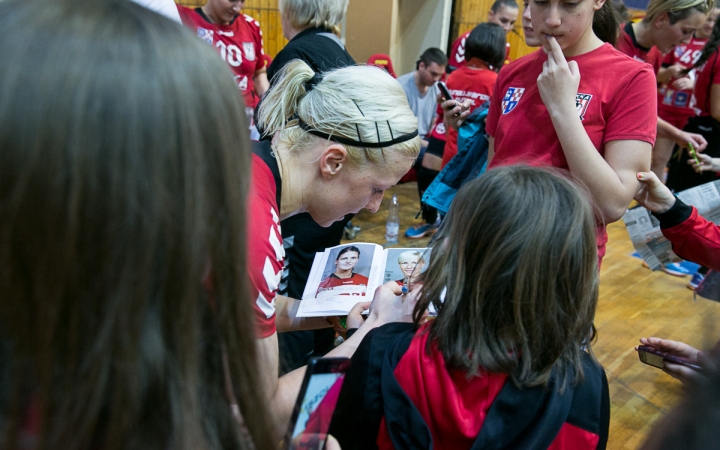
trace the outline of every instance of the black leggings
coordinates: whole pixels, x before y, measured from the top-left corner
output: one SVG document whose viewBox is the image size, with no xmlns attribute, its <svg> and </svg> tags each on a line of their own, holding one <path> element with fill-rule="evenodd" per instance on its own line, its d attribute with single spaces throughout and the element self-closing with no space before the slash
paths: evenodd
<svg viewBox="0 0 720 450">
<path fill-rule="evenodd" d="M 437 210 L 434 208 L 426 205 L 422 203 L 422 197 L 426 189 L 428 188 L 439 172 L 421 166 L 417 168 L 417 179 L 418 191 L 421 202 L 421 208 L 422 218 L 429 224 L 434 224 L 437 219 Z"/>
<path fill-rule="evenodd" d="M 437 175 L 438 175 L 439 171 L 434 170 L 423 167 L 420 160 L 420 163 L 416 165 L 417 169 L 417 177 L 418 191 L 421 204 L 421 208 L 422 218 L 429 224 L 434 224 L 437 219 L 437 211 L 435 208 L 422 204 L 422 197 L 425 191 L 430 185 Z M 444 151 L 445 141 L 431 136 L 428 140 L 428 146 L 425 153 L 434 155 L 440 158 L 442 158 Z"/>
</svg>

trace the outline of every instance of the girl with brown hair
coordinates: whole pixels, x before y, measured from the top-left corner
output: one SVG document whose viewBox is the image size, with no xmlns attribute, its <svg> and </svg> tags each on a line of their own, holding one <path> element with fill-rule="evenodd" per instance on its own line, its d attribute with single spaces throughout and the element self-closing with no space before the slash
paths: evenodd
<svg viewBox="0 0 720 450">
<path fill-rule="evenodd" d="M 590 336 L 598 295 L 598 279 L 594 215 L 584 193 L 564 176 L 547 169 L 513 166 L 496 168 L 461 188 L 432 247 L 432 255 L 414 312 L 414 324 L 390 324 L 369 332 L 353 357 L 330 429 L 344 450 L 374 448 L 459 449 L 482 448 L 536 448 L 573 449 L 605 448 L 609 422 L 609 397 L 604 372 L 590 350 Z M 431 304 L 438 312 L 436 319 L 423 324 L 426 311 Z"/>
</svg>

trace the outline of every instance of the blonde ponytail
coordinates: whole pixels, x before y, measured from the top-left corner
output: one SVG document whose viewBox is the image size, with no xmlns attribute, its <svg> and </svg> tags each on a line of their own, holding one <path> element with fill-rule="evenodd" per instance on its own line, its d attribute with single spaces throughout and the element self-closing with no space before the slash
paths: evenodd
<svg viewBox="0 0 720 450">
<path fill-rule="evenodd" d="M 311 80 L 315 73 L 303 60 L 296 59 L 286 64 L 273 80 L 273 88 L 268 91 L 261 104 L 258 115 L 258 123 L 267 136 L 271 136 L 282 128 L 291 117 L 296 114 L 300 100 L 306 95 L 305 83 Z"/>
</svg>

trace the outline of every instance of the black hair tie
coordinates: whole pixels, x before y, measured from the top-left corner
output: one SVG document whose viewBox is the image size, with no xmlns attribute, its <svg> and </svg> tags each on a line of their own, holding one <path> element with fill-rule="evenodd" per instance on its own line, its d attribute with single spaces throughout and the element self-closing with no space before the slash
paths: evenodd
<svg viewBox="0 0 720 450">
<path fill-rule="evenodd" d="M 306 93 L 308 93 L 314 89 L 322 80 L 323 78 L 323 74 L 319 72 L 316 72 L 311 79 L 310 79 L 304 83 L 304 88 L 305 86 Z"/>
</svg>

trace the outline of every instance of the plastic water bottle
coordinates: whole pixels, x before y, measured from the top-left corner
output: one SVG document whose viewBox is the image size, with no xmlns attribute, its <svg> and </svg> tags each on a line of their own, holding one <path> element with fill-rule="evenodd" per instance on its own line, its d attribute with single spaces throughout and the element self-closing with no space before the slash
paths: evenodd
<svg viewBox="0 0 720 450">
<path fill-rule="evenodd" d="M 399 216 L 400 208 L 397 196 L 395 193 L 392 198 L 388 214 L 386 225 L 386 235 L 385 235 L 387 243 L 393 244 L 398 242 L 398 237 L 400 225 L 400 221 Z"/>
</svg>

